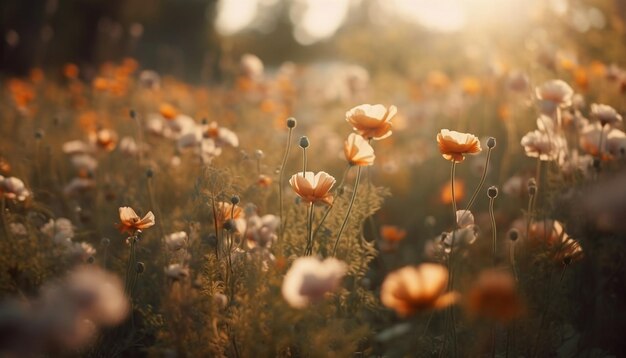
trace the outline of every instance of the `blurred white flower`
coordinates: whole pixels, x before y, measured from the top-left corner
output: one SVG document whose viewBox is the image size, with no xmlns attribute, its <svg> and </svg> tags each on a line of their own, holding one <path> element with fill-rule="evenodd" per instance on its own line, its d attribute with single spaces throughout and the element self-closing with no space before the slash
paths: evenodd
<svg viewBox="0 0 626 358">
<path fill-rule="evenodd" d="M 70 243 L 75 234 L 73 225 L 69 219 L 65 218 L 59 218 L 55 220 L 51 219 L 45 224 L 40 228 L 41 232 L 51 238 L 57 244 L 66 244 Z"/>
<path fill-rule="evenodd" d="M 182 248 L 186 245 L 188 238 L 188 234 L 184 231 L 178 231 L 180 232 L 175 232 L 170 234 L 165 237 L 165 241 L 167 246 L 169 250 L 176 251 L 180 250 Z"/>
<path fill-rule="evenodd" d="M 339 260 L 332 258 L 328 258 L 322 261 L 314 257 L 300 257 L 294 261 L 291 267 L 285 276 L 282 286 L 282 295 L 289 305 L 295 308 L 303 308 L 312 303 L 322 300 L 327 293 L 335 291 L 339 286 L 343 277 L 347 271 L 347 265 Z"/>
<path fill-rule="evenodd" d="M 595 103 L 591 105 L 591 117 L 598 120 L 602 126 L 608 125 L 614 125 L 618 123 L 622 122 L 622 117 L 613 107 L 603 104 L 597 104 Z"/>
<path fill-rule="evenodd" d="M 572 97 L 574 93 L 573 89 L 565 82 L 556 78 L 555 80 L 551 80 L 544 83 L 540 86 L 536 88 L 536 95 L 539 100 L 549 102 L 555 106 L 563 107 L 567 107 L 571 105 L 572 101 Z"/>
<path fill-rule="evenodd" d="M 30 191 L 26 188 L 24 183 L 21 179 L 14 177 L 4 177 L 0 175 L 0 194 L 4 195 L 6 199 L 12 200 L 23 201 L 27 199 L 31 195 Z"/>
<path fill-rule="evenodd" d="M 263 248 L 267 248 L 271 247 L 272 243 L 276 238 L 276 231 L 280 224 L 280 218 L 274 215 L 269 214 L 261 217 L 256 214 L 247 217 L 247 222 L 246 241 L 248 248 L 253 248 L 258 246 Z"/>
<path fill-rule="evenodd" d="M 180 264 L 176 263 L 177 264 L 171 264 L 165 268 L 165 273 L 167 277 L 173 280 L 182 280 L 188 277 L 189 277 L 189 268 Z"/>
</svg>

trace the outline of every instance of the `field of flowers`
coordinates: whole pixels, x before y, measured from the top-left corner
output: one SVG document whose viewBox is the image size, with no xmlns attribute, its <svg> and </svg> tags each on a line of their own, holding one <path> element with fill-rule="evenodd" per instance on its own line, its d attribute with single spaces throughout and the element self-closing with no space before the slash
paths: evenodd
<svg viewBox="0 0 626 358">
<path fill-rule="evenodd" d="M 391 48 L 386 54 L 374 44 L 365 52 L 366 35 L 348 31 L 337 40 L 340 54 L 350 53 L 351 61 L 266 65 L 257 55 L 242 52 L 223 64 L 223 79 L 207 85 L 150 70 L 131 57 L 90 66 L 69 62 L 60 68 L 34 67 L 23 77 L 0 71 L 0 357 L 76 356 L 95 357 L 409 357 L 626 357 L 626 135 L 623 122 L 626 86 L 624 23 L 613 24 L 594 35 L 560 31 L 459 51 L 429 42 L 427 55 L 414 48 L 395 56 L 411 36 L 382 31 Z M 536 18 L 536 25 L 552 29 L 550 19 Z M 510 52 L 514 42 L 524 48 Z M 379 50 L 382 59 L 370 59 Z M 556 39 L 568 40 L 561 48 Z"/>
</svg>

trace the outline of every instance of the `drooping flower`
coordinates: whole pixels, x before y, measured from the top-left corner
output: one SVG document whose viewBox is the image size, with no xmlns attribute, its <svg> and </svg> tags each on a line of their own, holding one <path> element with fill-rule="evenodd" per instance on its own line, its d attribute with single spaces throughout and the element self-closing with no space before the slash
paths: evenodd
<svg viewBox="0 0 626 358">
<path fill-rule="evenodd" d="M 346 159 L 351 165 L 364 166 L 368 166 L 373 165 L 375 157 L 374 151 L 370 144 L 361 136 L 354 133 L 351 133 L 348 138 L 345 142 L 344 147 L 344 152 Z"/>
<path fill-rule="evenodd" d="M 440 152 L 445 159 L 459 163 L 465 160 L 465 154 L 476 154 L 481 152 L 482 150 L 479 139 L 474 135 L 467 133 L 463 133 L 446 129 L 442 129 L 437 136 L 437 140 Z"/>
<path fill-rule="evenodd" d="M 335 291 L 340 286 L 341 280 L 347 271 L 347 265 L 341 261 L 333 258 L 328 258 L 322 261 L 314 257 L 300 257 L 294 261 L 291 267 L 285 276 L 282 286 L 282 295 L 289 305 L 295 308 L 303 308 L 312 303 L 320 301 L 325 297 L 327 293 Z"/>
<path fill-rule="evenodd" d="M 457 294 L 450 292 L 446 293 L 448 278 L 448 271 L 444 266 L 436 264 L 426 263 L 417 266 L 408 266 L 392 272 L 388 274 L 383 282 L 381 289 L 381 300 L 384 305 L 394 310 L 398 315 L 406 317 L 421 311 L 444 308 L 454 303 L 457 298 Z"/>
<path fill-rule="evenodd" d="M 508 272 L 498 271 L 492 269 L 483 271 L 469 292 L 467 300 L 467 308 L 470 314 L 505 323 L 517 318 L 523 313 L 524 309 L 520 297 L 518 296 L 514 278 Z"/>
<path fill-rule="evenodd" d="M 126 232 L 133 235 L 145 229 L 152 227 L 155 223 L 155 219 L 154 214 L 150 211 L 141 219 L 132 208 L 128 207 L 119 207 L 119 214 L 121 223 L 117 226 L 122 233 Z"/>
<path fill-rule="evenodd" d="M 603 127 L 608 124 L 614 125 L 622 121 L 622 117 L 613 107 L 603 104 L 599 104 L 593 103 L 595 104 L 591 104 L 591 117 L 597 119 Z"/>
<path fill-rule="evenodd" d="M 395 106 L 391 106 L 387 109 L 384 105 L 378 104 L 374 105 L 364 104 L 355 107 L 346 112 L 346 121 L 352 125 L 354 130 L 363 137 L 367 139 L 373 139 L 378 140 L 386 138 L 392 134 L 392 129 L 391 120 L 397 112 L 397 108 Z"/>
<path fill-rule="evenodd" d="M 325 172 L 321 171 L 317 173 L 306 171 L 304 175 L 300 172 L 293 175 L 289 181 L 290 184 L 298 196 L 308 203 L 319 203 L 321 202 L 330 205 L 333 201 L 333 197 L 330 190 L 337 180 Z"/>
</svg>

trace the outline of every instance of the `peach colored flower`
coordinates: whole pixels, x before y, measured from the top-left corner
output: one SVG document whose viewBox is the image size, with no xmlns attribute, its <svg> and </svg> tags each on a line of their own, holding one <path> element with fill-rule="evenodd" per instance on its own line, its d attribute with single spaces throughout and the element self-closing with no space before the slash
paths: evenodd
<svg viewBox="0 0 626 358">
<path fill-rule="evenodd" d="M 614 125 L 622 122 L 622 117 L 613 107 L 603 104 L 599 104 L 593 103 L 595 104 L 591 104 L 591 117 L 597 119 L 601 124 L 603 126 L 607 124 Z"/>
<path fill-rule="evenodd" d="M 400 316 L 409 316 L 417 312 L 434 309 L 440 309 L 448 306 L 457 300 L 457 294 L 452 292 L 445 293 L 448 281 L 448 271 L 444 266 L 436 264 L 425 263 L 418 266 L 408 266 L 392 272 L 388 274 L 383 283 L 381 289 L 381 301 L 385 306 L 393 309 Z"/>
<path fill-rule="evenodd" d="M 305 172 L 304 175 L 300 172 L 293 175 L 289 181 L 290 184 L 298 196 L 300 196 L 306 203 L 316 203 L 321 202 L 330 205 L 333 201 L 333 197 L 330 193 L 330 190 L 337 180 L 325 172 L 321 171 L 316 174 L 312 172 Z"/>
<path fill-rule="evenodd" d="M 355 131 L 365 138 L 378 140 L 386 138 L 392 134 L 391 126 L 391 120 L 397 112 L 397 108 L 391 105 L 388 109 L 384 106 L 380 104 L 372 105 L 368 104 L 364 104 L 355 107 L 346 112 L 346 121 L 352 125 Z"/>
<path fill-rule="evenodd" d="M 476 154 L 481 152 L 482 150 L 479 139 L 474 135 L 467 133 L 463 133 L 446 129 L 442 129 L 437 136 L 437 140 L 440 152 L 445 159 L 459 163 L 465 160 L 465 154 Z"/>
<path fill-rule="evenodd" d="M 91 133 L 90 138 L 91 142 L 95 144 L 98 147 L 106 151 L 111 151 L 115 149 L 118 141 L 118 137 L 117 133 L 109 129 L 102 129 Z"/>
<path fill-rule="evenodd" d="M 119 207 L 119 214 L 121 222 L 118 226 L 119 229 L 122 233 L 127 232 L 132 235 L 133 235 L 142 230 L 152 227 L 155 223 L 155 219 L 154 214 L 150 211 L 141 219 L 132 208 L 128 207 Z"/>
<path fill-rule="evenodd" d="M 375 157 L 374 151 L 370 144 L 361 136 L 354 133 L 351 133 L 348 138 L 345 142 L 344 147 L 344 153 L 347 160 L 351 165 L 364 166 L 368 166 L 373 165 Z"/>
<path fill-rule="evenodd" d="M 239 233 L 243 233 L 246 229 L 245 211 L 239 206 L 235 205 L 230 202 L 217 202 L 217 210 L 216 214 L 218 227 L 223 228 L 225 223 L 229 220 L 232 220 L 234 225 L 233 229 Z"/>
<path fill-rule="evenodd" d="M 396 226 L 388 225 L 383 225 L 380 230 L 381 236 L 383 240 L 391 242 L 398 242 L 404 239 L 407 234 L 406 230 L 401 229 Z"/>
</svg>

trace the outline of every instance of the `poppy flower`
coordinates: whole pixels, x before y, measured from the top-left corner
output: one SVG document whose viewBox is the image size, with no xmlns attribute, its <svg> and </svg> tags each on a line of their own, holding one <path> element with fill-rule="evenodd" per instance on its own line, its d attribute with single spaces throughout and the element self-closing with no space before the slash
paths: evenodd
<svg viewBox="0 0 626 358">
<path fill-rule="evenodd" d="M 119 214 L 121 222 L 118 226 L 119 229 L 122 233 L 127 232 L 132 235 L 136 234 L 142 230 L 152 227 L 155 223 L 155 219 L 154 214 L 150 211 L 141 219 L 132 208 L 128 207 L 119 207 Z"/>
<path fill-rule="evenodd" d="M 599 121 L 603 127 L 608 124 L 613 125 L 618 124 L 616 123 L 622 122 L 622 117 L 613 107 L 603 104 L 597 104 L 593 103 L 595 104 L 591 104 L 591 116 Z"/>
<path fill-rule="evenodd" d="M 457 298 L 457 294 L 452 292 L 445 293 L 448 281 L 448 270 L 442 265 L 427 263 L 416 266 L 408 266 L 392 272 L 386 276 L 381 288 L 381 300 L 384 305 L 394 310 L 399 315 L 405 317 L 421 311 L 444 308 L 454 303 Z"/>
<path fill-rule="evenodd" d="M 517 318 L 523 313 L 523 306 L 520 297 L 518 296 L 514 278 L 507 272 L 492 270 L 487 270 L 482 272 L 476 282 L 470 290 L 468 295 L 467 308 L 468 312 L 473 315 L 482 317 L 505 323 Z"/>
<path fill-rule="evenodd" d="M 549 102 L 555 106 L 566 107 L 572 105 L 572 99 L 574 92 L 572 88 L 565 82 L 561 80 L 555 79 L 546 82 L 540 86 L 536 88 L 536 95 L 538 99 L 544 101 Z"/>
<path fill-rule="evenodd" d="M 352 125 L 354 130 L 364 138 L 378 140 L 386 138 L 392 134 L 391 125 L 391 120 L 397 112 L 397 108 L 395 106 L 391 106 L 388 108 L 380 104 L 372 105 L 368 104 L 364 104 L 355 107 L 346 112 L 346 121 Z"/>
<path fill-rule="evenodd" d="M 335 291 L 339 286 L 343 277 L 347 271 L 347 265 L 341 261 L 333 258 L 328 258 L 322 261 L 314 257 L 301 257 L 295 260 L 284 278 L 281 291 L 284 298 L 291 307 L 298 308 L 303 308 L 312 303 L 319 302 L 325 297 L 327 293 Z"/>
<path fill-rule="evenodd" d="M 368 166 L 373 165 L 375 157 L 374 151 L 370 144 L 361 136 L 354 133 L 351 133 L 348 138 L 345 142 L 344 147 L 344 153 L 347 160 L 351 165 L 364 166 Z"/>
<path fill-rule="evenodd" d="M 218 227 L 223 228 L 225 223 L 230 220 L 232 220 L 234 232 L 243 233 L 246 229 L 245 211 L 239 206 L 230 202 L 217 202 L 217 210 L 216 214 Z"/>
<path fill-rule="evenodd" d="M 321 202 L 326 204 L 331 205 L 333 201 L 333 197 L 330 190 L 336 182 L 335 178 L 322 171 L 316 174 L 312 172 L 305 172 L 304 175 L 300 172 L 293 175 L 289 181 L 290 184 L 298 196 L 308 203 L 317 203 Z"/>
<path fill-rule="evenodd" d="M 525 152 L 528 157 L 533 157 L 538 158 L 542 161 L 551 161 L 556 160 L 559 156 L 567 147 L 567 145 L 564 137 L 555 133 L 551 133 L 548 131 L 535 130 L 528 133 L 522 138 L 520 143 L 524 148 Z"/>
<path fill-rule="evenodd" d="M 440 152 L 445 159 L 459 163 L 465 160 L 465 154 L 476 154 L 481 152 L 482 150 L 479 139 L 474 135 L 467 133 L 463 133 L 446 129 L 442 129 L 437 136 L 437 140 Z"/>
</svg>

